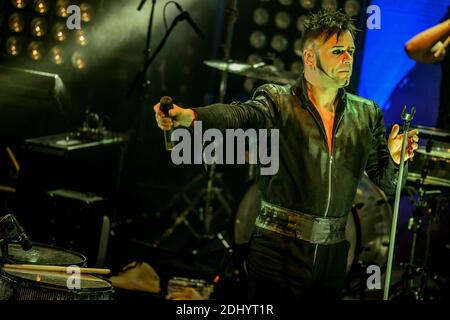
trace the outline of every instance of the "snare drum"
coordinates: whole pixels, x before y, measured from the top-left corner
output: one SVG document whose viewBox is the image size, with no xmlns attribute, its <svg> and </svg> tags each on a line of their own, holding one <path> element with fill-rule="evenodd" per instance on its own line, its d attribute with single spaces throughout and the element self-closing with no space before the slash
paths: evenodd
<svg viewBox="0 0 450 320">
<path fill-rule="evenodd" d="M 435 143 L 430 151 L 425 148 L 427 147 L 419 147 L 415 152 L 414 158 L 410 160 L 408 178 L 409 181 L 418 182 L 422 181 L 423 185 L 427 185 L 441 187 L 450 187 L 450 144 L 439 143 Z"/>
<path fill-rule="evenodd" d="M 102 278 L 87 274 L 80 274 L 80 278 L 79 287 L 72 289 L 73 279 L 73 274 L 70 273 L 28 270 L 9 269 L 4 267 L 0 269 L 0 300 L 112 300 L 113 296 L 113 288 L 110 282 Z"/>
</svg>

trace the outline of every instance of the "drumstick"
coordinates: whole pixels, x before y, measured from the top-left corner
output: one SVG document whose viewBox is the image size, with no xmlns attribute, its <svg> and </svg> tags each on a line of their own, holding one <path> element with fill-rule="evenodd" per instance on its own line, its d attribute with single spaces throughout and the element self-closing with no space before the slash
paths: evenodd
<svg viewBox="0 0 450 320">
<path fill-rule="evenodd" d="M 436 58 L 440 56 L 445 49 L 449 46 L 450 42 L 450 37 L 449 35 L 441 47 L 434 53 L 434 57 L 436 57 Z"/>
<path fill-rule="evenodd" d="M 44 265 L 22 264 L 4 264 L 3 267 L 5 268 L 23 270 L 49 271 L 60 272 L 66 272 L 69 267 L 61 266 Z M 99 274 L 110 274 L 110 269 L 90 268 L 79 267 L 79 269 L 80 273 Z"/>
</svg>

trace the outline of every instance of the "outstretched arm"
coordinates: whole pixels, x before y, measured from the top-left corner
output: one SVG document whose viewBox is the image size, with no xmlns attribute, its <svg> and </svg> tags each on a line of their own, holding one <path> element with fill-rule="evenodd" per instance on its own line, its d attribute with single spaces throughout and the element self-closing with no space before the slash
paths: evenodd
<svg viewBox="0 0 450 320">
<path fill-rule="evenodd" d="M 405 44 L 405 50 L 410 58 L 423 63 L 433 63 L 442 61 L 444 59 L 446 51 L 450 42 L 450 19 L 445 21 L 422 32 L 416 35 Z"/>
<path fill-rule="evenodd" d="M 193 121 L 198 120 L 202 121 L 204 129 L 212 128 L 216 128 L 220 130 L 243 128 L 241 129 L 254 128 L 273 128 L 279 113 L 278 106 L 272 100 L 266 86 L 262 86 L 256 92 L 252 99 L 244 103 L 236 102 L 229 104 L 215 104 L 200 108 L 183 109 L 175 105 L 169 112 L 169 117 L 165 116 L 161 110 L 159 103 L 154 106 L 155 115 L 159 128 L 166 131 L 179 126 L 188 127 L 193 125 Z"/>
</svg>

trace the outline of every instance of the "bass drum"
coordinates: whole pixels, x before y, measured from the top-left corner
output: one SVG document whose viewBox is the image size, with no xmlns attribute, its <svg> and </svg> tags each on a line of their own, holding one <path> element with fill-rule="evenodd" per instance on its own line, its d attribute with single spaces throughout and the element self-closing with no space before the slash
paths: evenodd
<svg viewBox="0 0 450 320">
<path fill-rule="evenodd" d="M 359 285 L 360 278 L 367 276 L 364 268 L 370 265 L 377 265 L 384 271 L 387 261 L 389 247 L 390 233 L 392 221 L 392 212 L 391 207 L 383 191 L 370 181 L 365 173 L 358 187 L 353 206 L 349 215 L 346 228 L 346 237 L 350 244 L 347 267 L 347 282 L 350 288 Z"/>
<path fill-rule="evenodd" d="M 383 191 L 376 187 L 365 173 L 357 189 L 353 207 L 349 215 L 346 230 L 346 237 L 350 244 L 347 267 L 347 278 L 350 284 L 359 280 L 359 270 L 358 265 L 377 265 L 384 269 L 387 259 L 389 244 L 389 236 L 391 227 L 392 215 L 391 208 Z M 240 203 L 237 211 L 234 228 L 234 240 L 236 245 L 243 245 L 248 243 L 254 228 L 255 221 L 260 209 L 261 194 L 254 183 L 246 193 Z"/>
</svg>

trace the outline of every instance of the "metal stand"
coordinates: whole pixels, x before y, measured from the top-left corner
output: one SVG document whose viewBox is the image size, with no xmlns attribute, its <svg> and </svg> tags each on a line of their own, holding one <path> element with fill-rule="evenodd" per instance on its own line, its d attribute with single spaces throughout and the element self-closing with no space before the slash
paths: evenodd
<svg viewBox="0 0 450 320">
<path fill-rule="evenodd" d="M 230 204 L 232 198 L 231 195 L 222 188 L 217 187 L 213 187 L 213 181 L 220 181 L 220 177 L 216 174 L 211 176 L 212 170 L 206 180 L 207 187 L 199 191 L 201 192 L 195 192 L 197 184 L 205 184 L 204 180 L 205 176 L 202 174 L 197 175 L 185 188 L 183 191 L 175 195 L 169 207 L 173 205 L 175 201 L 182 201 L 186 202 L 187 206 L 179 215 L 173 224 L 164 231 L 159 241 L 161 241 L 172 235 L 175 230 L 180 224 L 184 224 L 190 231 L 196 239 L 213 239 L 217 236 L 221 241 L 220 234 L 212 234 L 212 228 L 211 224 L 213 216 L 213 202 L 216 198 L 220 205 L 225 211 L 227 216 L 232 216 L 232 208 Z M 189 222 L 188 217 L 190 213 L 194 213 L 194 216 L 198 218 L 202 225 L 199 231 Z M 195 196 L 191 198 L 189 195 L 194 190 Z M 205 204 L 203 208 L 201 204 L 203 200 Z M 200 209 L 195 209 L 200 207 Z"/>
<path fill-rule="evenodd" d="M 403 182 L 404 161 L 405 157 L 407 143 L 408 133 L 410 127 L 410 123 L 414 116 L 415 112 L 415 108 L 413 106 L 409 115 L 406 111 L 406 105 L 402 112 L 402 119 L 404 120 L 403 131 L 402 150 L 400 160 L 399 178 L 398 179 L 396 189 L 396 193 L 394 205 L 393 216 L 389 246 L 389 254 L 388 258 L 386 276 L 384 290 L 383 300 L 389 300 L 389 290 L 391 279 L 392 268 L 395 245 L 398 217 L 399 208 L 401 193 Z"/>
<path fill-rule="evenodd" d="M 213 214 L 213 204 L 214 199 L 218 199 L 221 204 L 228 214 L 232 214 L 232 209 L 226 199 L 228 195 L 224 196 L 223 188 L 216 187 L 215 184 L 220 178 L 216 172 L 216 166 L 214 162 L 207 171 L 206 188 L 202 189 L 193 200 L 188 200 L 188 207 L 182 212 L 173 225 L 164 232 L 162 238 L 169 237 L 180 223 L 184 223 L 189 228 L 196 238 L 201 238 L 202 236 L 197 232 L 194 229 L 186 218 L 191 211 L 198 205 L 201 200 L 204 200 L 204 206 L 199 213 L 200 220 L 204 222 L 204 230 L 206 233 L 207 238 L 211 230 L 210 225 Z M 231 0 L 231 4 L 228 10 L 228 23 L 226 29 L 226 34 L 224 48 L 224 61 L 228 61 L 230 57 L 231 46 L 235 21 L 236 21 L 238 15 L 237 0 Z M 219 102 L 222 104 L 226 93 L 227 81 L 227 71 L 222 71 L 220 87 Z M 199 176 L 193 181 L 193 183 L 204 178 L 205 177 Z M 184 192 L 180 193 L 183 197 Z M 187 189 L 191 188 L 190 184 Z"/>
<path fill-rule="evenodd" d="M 220 205 L 219 209 L 224 209 L 227 216 L 232 216 L 233 211 L 231 206 L 232 196 L 222 188 L 218 186 L 222 183 L 220 176 L 216 171 L 216 166 L 214 162 L 212 165 L 206 168 L 206 174 L 200 174 L 181 192 L 174 196 L 173 201 L 177 201 L 181 200 L 185 201 L 187 206 L 179 215 L 173 224 L 165 230 L 160 238 L 159 242 L 172 235 L 175 230 L 180 224 L 184 224 L 196 239 L 207 239 L 212 240 L 217 238 L 227 250 L 228 254 L 232 254 L 233 250 L 220 232 L 214 235 L 211 223 L 215 214 L 214 204 Z M 229 16 L 224 47 L 224 61 L 229 60 L 234 25 L 238 11 L 236 7 L 237 0 L 231 0 L 231 4 L 228 12 Z M 223 102 L 226 93 L 227 73 L 225 70 L 221 77 L 219 102 Z M 189 214 L 193 212 L 197 213 L 195 215 L 202 224 L 200 231 L 196 229 L 188 219 Z M 195 185 L 199 183 L 206 186 L 199 192 L 195 192 L 193 198 L 188 195 L 190 190 L 196 190 Z"/>
<path fill-rule="evenodd" d="M 239 12 L 237 8 L 237 0 L 231 0 L 231 4 L 228 10 L 228 23 L 227 23 L 225 40 L 224 49 L 224 61 L 228 61 L 230 58 L 231 47 L 234 29 L 234 24 L 238 16 Z M 208 174 L 207 187 L 205 191 L 205 209 L 204 207 L 205 220 L 209 220 L 211 216 L 212 208 L 211 203 L 215 195 L 218 195 L 217 191 L 218 189 L 213 187 L 214 180 L 217 180 L 216 172 L 216 164 L 214 163 L 210 166 Z M 222 72 L 221 77 L 219 97 L 219 102 L 223 104 L 226 93 L 228 74 L 226 70 Z"/>
</svg>

